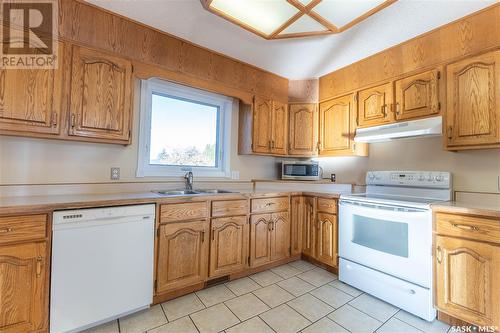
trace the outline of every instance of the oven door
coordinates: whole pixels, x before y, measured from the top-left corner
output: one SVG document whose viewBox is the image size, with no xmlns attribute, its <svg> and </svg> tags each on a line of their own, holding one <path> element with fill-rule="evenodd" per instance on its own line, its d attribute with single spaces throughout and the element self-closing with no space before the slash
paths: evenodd
<svg viewBox="0 0 500 333">
<path fill-rule="evenodd" d="M 355 201 L 341 200 L 340 206 L 339 241 L 339 256 L 344 258 L 427 288 L 431 288 L 432 276 L 432 216 L 430 210 L 367 203 Z"/>
</svg>

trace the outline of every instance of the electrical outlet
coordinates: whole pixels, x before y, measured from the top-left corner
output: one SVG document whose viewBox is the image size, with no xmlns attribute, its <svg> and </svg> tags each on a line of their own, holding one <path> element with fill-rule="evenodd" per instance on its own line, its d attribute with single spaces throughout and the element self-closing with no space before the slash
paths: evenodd
<svg viewBox="0 0 500 333">
<path fill-rule="evenodd" d="M 239 173 L 239 171 L 231 171 L 231 179 L 236 180 L 238 180 L 240 176 Z"/>
<path fill-rule="evenodd" d="M 120 178 L 120 168 L 118 167 L 111 167 L 111 180 L 119 180 Z"/>
</svg>

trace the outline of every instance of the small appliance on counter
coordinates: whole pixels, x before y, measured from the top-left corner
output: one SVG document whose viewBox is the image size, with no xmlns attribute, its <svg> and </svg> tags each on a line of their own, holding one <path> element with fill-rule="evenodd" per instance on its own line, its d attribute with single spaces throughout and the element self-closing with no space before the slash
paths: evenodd
<svg viewBox="0 0 500 333">
<path fill-rule="evenodd" d="M 281 180 L 320 180 L 320 168 L 318 162 L 312 161 L 281 161 Z"/>
</svg>

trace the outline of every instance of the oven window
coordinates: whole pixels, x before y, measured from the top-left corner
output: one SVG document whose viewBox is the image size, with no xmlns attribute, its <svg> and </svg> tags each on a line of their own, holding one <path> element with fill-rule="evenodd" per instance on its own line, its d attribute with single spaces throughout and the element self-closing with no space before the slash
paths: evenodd
<svg viewBox="0 0 500 333">
<path fill-rule="evenodd" d="M 353 237 L 352 242 L 365 247 L 390 254 L 402 257 L 408 257 L 408 224 L 404 223 L 382 220 L 364 216 L 354 215 L 353 218 Z"/>
</svg>

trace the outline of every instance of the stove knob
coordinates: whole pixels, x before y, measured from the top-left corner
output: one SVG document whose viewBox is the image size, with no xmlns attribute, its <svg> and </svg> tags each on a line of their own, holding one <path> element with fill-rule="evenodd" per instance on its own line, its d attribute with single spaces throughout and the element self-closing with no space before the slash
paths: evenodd
<svg viewBox="0 0 500 333">
<path fill-rule="evenodd" d="M 427 180 L 431 182 L 432 181 L 434 180 L 434 176 L 430 175 L 427 177 Z"/>
<path fill-rule="evenodd" d="M 419 182 L 420 181 L 424 181 L 425 180 L 425 176 L 422 174 L 421 173 L 418 177 Z"/>
<path fill-rule="evenodd" d="M 445 178 L 441 175 L 437 175 L 439 176 L 436 176 L 435 180 L 438 182 L 442 182 L 444 179 Z"/>
</svg>

